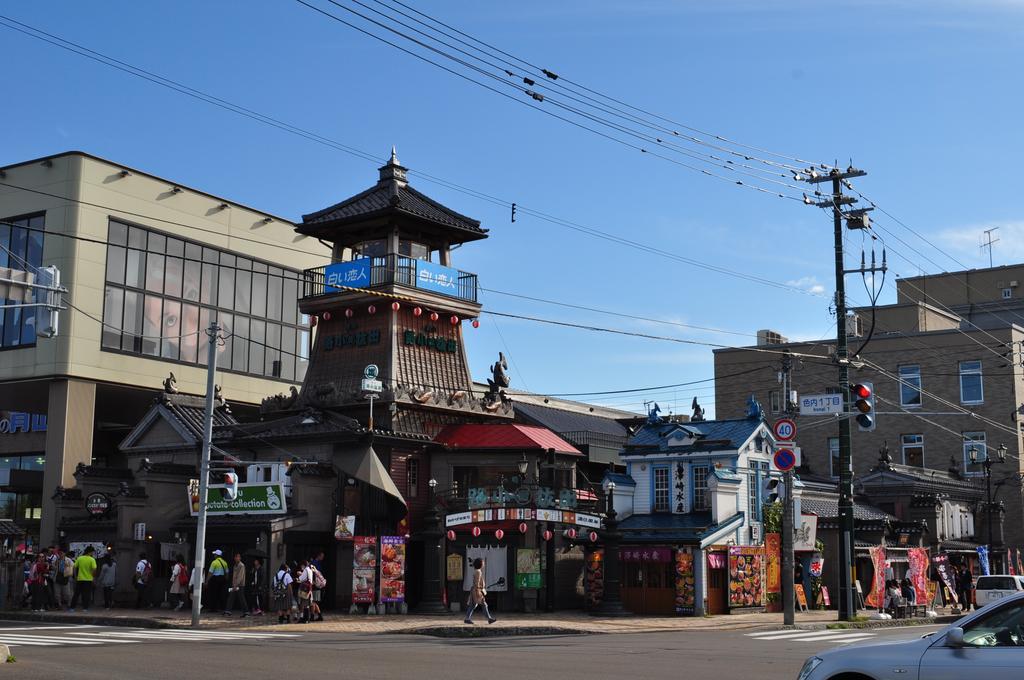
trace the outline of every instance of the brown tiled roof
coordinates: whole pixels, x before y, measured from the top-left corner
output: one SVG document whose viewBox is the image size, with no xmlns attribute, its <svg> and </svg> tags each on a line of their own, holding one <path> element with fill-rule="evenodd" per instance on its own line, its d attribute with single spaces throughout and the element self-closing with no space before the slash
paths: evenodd
<svg viewBox="0 0 1024 680">
<path fill-rule="evenodd" d="M 203 434 L 203 426 L 205 418 L 205 398 L 193 395 L 175 394 L 162 394 L 158 400 L 159 404 L 164 407 L 174 419 L 195 437 L 201 441 Z M 236 425 L 238 421 L 228 409 L 221 407 L 214 409 L 213 422 L 215 427 Z"/>
</svg>

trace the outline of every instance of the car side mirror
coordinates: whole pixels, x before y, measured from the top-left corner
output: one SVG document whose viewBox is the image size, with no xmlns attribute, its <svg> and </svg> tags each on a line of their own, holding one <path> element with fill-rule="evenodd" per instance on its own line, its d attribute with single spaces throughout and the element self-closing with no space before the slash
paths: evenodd
<svg viewBox="0 0 1024 680">
<path fill-rule="evenodd" d="M 945 640 L 946 646 L 950 647 L 959 648 L 964 646 L 964 630 L 959 627 L 953 627 L 947 632 Z"/>
</svg>

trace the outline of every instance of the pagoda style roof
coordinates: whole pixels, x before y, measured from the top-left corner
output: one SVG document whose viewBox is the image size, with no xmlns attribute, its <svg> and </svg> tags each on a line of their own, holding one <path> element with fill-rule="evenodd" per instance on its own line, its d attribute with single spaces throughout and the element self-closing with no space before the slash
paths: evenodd
<svg viewBox="0 0 1024 680">
<path fill-rule="evenodd" d="M 452 244 L 486 238 L 487 230 L 480 227 L 480 222 L 457 212 L 437 202 L 409 185 L 406 179 L 407 169 L 400 165 L 393 149 L 389 163 L 380 168 L 380 179 L 376 185 L 356 195 L 321 210 L 303 216 L 302 223 L 295 228 L 299 233 L 335 241 L 346 241 L 345 234 L 350 233 L 357 238 L 362 238 L 361 229 L 368 222 L 391 216 L 411 218 L 419 227 L 444 234 L 445 239 Z"/>
</svg>

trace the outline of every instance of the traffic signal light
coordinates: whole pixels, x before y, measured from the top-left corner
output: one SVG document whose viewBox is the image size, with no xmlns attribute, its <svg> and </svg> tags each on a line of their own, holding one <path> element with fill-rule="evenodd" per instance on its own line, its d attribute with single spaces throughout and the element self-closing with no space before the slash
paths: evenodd
<svg viewBox="0 0 1024 680">
<path fill-rule="evenodd" d="M 775 478 L 768 476 L 763 479 L 762 484 L 762 503 L 771 504 L 784 500 L 785 490 L 783 482 L 780 478 Z"/>
<path fill-rule="evenodd" d="M 872 383 L 866 382 L 856 384 L 851 387 L 851 397 L 853 400 L 853 411 L 860 431 L 873 431 L 875 428 L 875 399 Z"/>
<path fill-rule="evenodd" d="M 224 486 L 221 492 L 224 499 L 227 500 L 232 501 L 236 499 L 238 495 L 238 475 L 234 472 L 227 472 L 223 474 Z"/>
</svg>

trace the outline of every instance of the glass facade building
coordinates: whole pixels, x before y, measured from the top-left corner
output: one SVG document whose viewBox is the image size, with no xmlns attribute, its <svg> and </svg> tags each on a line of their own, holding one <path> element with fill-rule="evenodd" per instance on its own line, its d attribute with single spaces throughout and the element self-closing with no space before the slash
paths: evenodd
<svg viewBox="0 0 1024 680">
<path fill-rule="evenodd" d="M 0 219 L 0 267 L 31 271 L 42 266 L 43 241 L 45 224 L 45 214 L 31 215 Z M 22 309 L 0 309 L 0 348 L 9 348 L 31 346 L 36 344 L 35 308 L 30 307 Z M 3 304 L 9 304 L 14 301 L 4 300 Z"/>
</svg>

